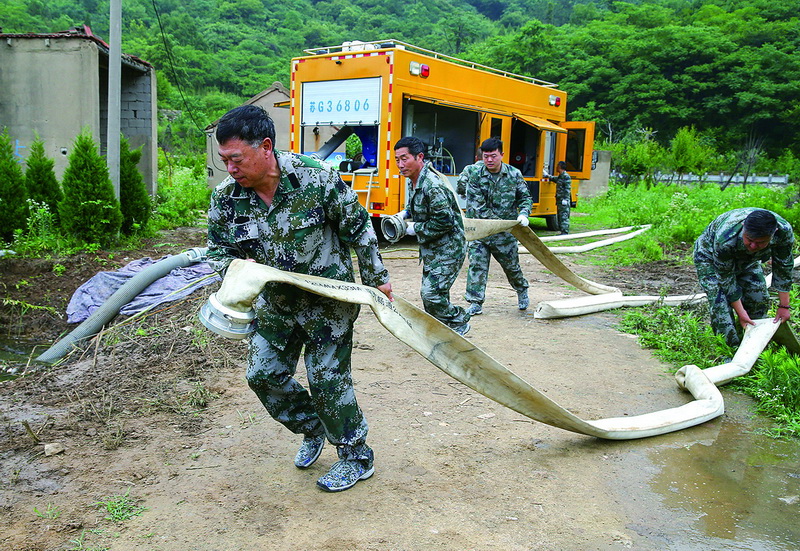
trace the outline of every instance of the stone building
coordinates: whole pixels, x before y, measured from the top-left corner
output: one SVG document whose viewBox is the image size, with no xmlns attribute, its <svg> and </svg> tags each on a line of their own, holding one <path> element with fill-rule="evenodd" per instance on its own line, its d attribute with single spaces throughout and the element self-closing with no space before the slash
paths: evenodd
<svg viewBox="0 0 800 551">
<path fill-rule="evenodd" d="M 61 32 L 49 33 L 0 33 L 0 126 L 7 129 L 21 163 L 28 156 L 30 144 L 37 135 L 43 140 L 46 154 L 55 161 L 55 171 L 59 180 L 68 164 L 68 158 L 76 136 L 86 127 L 105 154 L 107 141 L 108 69 L 109 45 L 92 33 L 88 25 Z M 138 167 L 151 194 L 157 187 L 157 152 L 156 77 L 154 68 L 147 62 L 130 55 L 123 54 L 121 72 L 121 131 L 134 149 L 142 146 L 142 157 Z"/>
</svg>

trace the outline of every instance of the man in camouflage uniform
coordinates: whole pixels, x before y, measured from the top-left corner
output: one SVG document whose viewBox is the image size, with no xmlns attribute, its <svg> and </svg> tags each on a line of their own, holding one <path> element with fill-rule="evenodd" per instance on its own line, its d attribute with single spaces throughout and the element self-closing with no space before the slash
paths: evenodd
<svg viewBox="0 0 800 551">
<path fill-rule="evenodd" d="M 526 183 L 518 169 L 502 162 L 503 144 L 499 138 L 489 138 L 480 145 L 482 160 L 465 167 L 457 181 L 458 194 L 466 197 L 466 214 L 468 218 L 509 220 L 516 219 L 527 227 L 532 202 Z M 529 307 L 528 284 L 519 265 L 518 240 L 509 232 L 502 232 L 482 239 L 470 241 L 468 250 L 469 266 L 465 298 L 470 304 L 467 310 L 471 316 L 482 314 L 491 256 L 495 258 L 503 270 L 509 282 L 517 293 L 519 310 L 525 310 Z"/>
<path fill-rule="evenodd" d="M 700 284 L 707 294 L 710 309 L 711 325 L 716 334 L 724 335 L 729 346 L 736 347 L 741 343 L 733 317 L 735 311 L 742 329 L 765 316 L 769 307 L 769 296 L 761 263 L 768 260 L 772 261 L 772 286 L 778 292 L 779 304 L 774 322 L 785 321 L 790 317 L 789 293 L 792 285 L 793 260 L 792 251 L 794 236 L 792 228 L 786 220 L 771 211 L 753 208 L 740 208 L 723 213 L 710 223 L 697 240 L 694 247 L 694 260 Z"/>
<path fill-rule="evenodd" d="M 433 172 L 430 163 L 424 162 L 425 144 L 416 137 L 404 137 L 395 144 L 395 160 L 400 171 L 410 182 L 412 191 L 405 210 L 400 215 L 410 219 L 406 233 L 417 238 L 423 270 L 422 284 L 420 293 L 425 311 L 461 335 L 465 335 L 470 329 L 469 316 L 462 307 L 452 304 L 450 300 L 450 290 L 466 257 L 466 241 L 461 214 L 452 189 Z"/>
<path fill-rule="evenodd" d="M 556 190 L 555 194 L 557 210 L 557 219 L 561 235 L 565 235 L 569 233 L 571 204 L 572 199 L 571 190 L 571 177 L 566 171 L 566 162 L 558 161 L 555 176 L 550 176 L 551 181 L 556 184 Z"/>
<path fill-rule="evenodd" d="M 391 300 L 391 285 L 378 250 L 377 238 L 366 210 L 361 206 L 355 193 L 333 172 L 309 157 L 274 151 L 275 130 L 271 119 L 262 108 L 248 104 L 230 111 L 220 119 L 216 133 L 220 156 L 230 175 L 213 190 L 208 217 L 208 259 L 213 268 L 223 274 L 234 258 L 248 259 L 277 269 L 353 282 L 354 276 L 350 247 L 356 250 L 362 281 L 381 290 Z M 285 283 L 267 283 L 255 304 L 257 329 L 249 344 L 247 382 L 273 418 L 304 439 L 295 459 L 297 468 L 309 468 L 321 454 L 326 438 L 338 448 L 339 461 L 317 483 L 323 490 L 342 491 L 373 474 L 373 452 L 366 443 L 368 427 L 356 400 L 351 375 L 352 328 L 359 311 L 359 306 L 322 297 Z M 294 377 L 301 352 L 307 371 L 309 392 Z"/>
</svg>

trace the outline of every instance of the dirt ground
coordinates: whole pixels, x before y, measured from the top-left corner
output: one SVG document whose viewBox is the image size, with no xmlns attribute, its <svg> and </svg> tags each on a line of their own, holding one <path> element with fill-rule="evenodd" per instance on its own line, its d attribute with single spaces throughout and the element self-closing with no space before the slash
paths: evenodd
<svg viewBox="0 0 800 551">
<path fill-rule="evenodd" d="M 245 343 L 226 340 L 204 329 L 195 316 L 212 286 L 139 322 L 107 330 L 61 365 L 0 384 L 0 548 L 20 551 L 76 549 L 147 550 L 307 550 L 712 549 L 687 543 L 691 519 L 666 512 L 646 486 L 656 467 L 647 458 L 651 451 L 680 448 L 714 436 L 722 422 L 739 422 L 752 416 L 752 405 L 739 396 L 722 421 L 642 441 L 606 442 L 540 424 L 499 405 L 448 377 L 382 328 L 369 310 L 363 310 L 356 327 L 353 374 L 359 401 L 371 426 L 368 441 L 376 453 L 376 475 L 344 493 L 325 494 L 314 483 L 335 460 L 335 449 L 327 445 L 318 463 L 304 472 L 293 467 L 292 460 L 300 439 L 269 419 L 244 380 Z M 689 400 L 658 361 L 632 337 L 615 329 L 619 313 L 612 312 L 561 320 L 535 320 L 532 313 L 537 302 L 581 294 L 542 268 L 529 254 L 520 257 L 530 283 L 531 307 L 526 313 L 516 310 L 516 296 L 497 265 L 493 263 L 483 315 L 474 318 L 470 340 L 543 392 L 585 420 L 630 415 L 678 406 Z M 3 336 L 34 336 L 47 346 L 70 328 L 61 317 L 73 290 L 99 270 L 111 270 L 141 257 L 159 258 L 205 242 L 202 228 L 183 228 L 134 251 L 35 261 L 0 258 L 0 294 L 7 299 L 52 307 L 54 311 L 23 310 L 19 303 L 0 306 Z M 609 271 L 564 258 L 583 277 L 623 287 L 627 294 L 681 294 L 696 291 L 694 276 L 686 266 L 658 265 Z M 411 242 L 384 252 L 395 293 L 419 305 L 420 266 Z M 102 504 L 117 495 L 145 509 L 127 521 L 112 521 Z M 464 272 L 453 289 L 454 300 L 463 304 Z M 64 452 L 45 456 L 45 444 L 63 445 Z"/>
</svg>

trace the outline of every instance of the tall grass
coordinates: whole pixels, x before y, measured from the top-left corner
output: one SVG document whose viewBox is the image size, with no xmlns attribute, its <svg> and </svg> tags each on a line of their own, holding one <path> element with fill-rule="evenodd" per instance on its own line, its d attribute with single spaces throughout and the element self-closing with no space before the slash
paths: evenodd
<svg viewBox="0 0 800 551">
<path fill-rule="evenodd" d="M 641 183 L 629 185 L 612 184 L 605 195 L 581 201 L 580 211 L 589 215 L 581 218 L 581 222 L 591 227 L 618 227 L 651 224 L 653 228 L 638 238 L 615 246 L 608 262 L 616 264 L 628 264 L 659 260 L 666 254 L 686 257 L 686 253 L 704 228 L 719 214 L 732 209 L 744 207 L 757 207 L 771 210 L 783 217 L 795 228 L 800 228 L 800 207 L 797 203 L 797 190 L 791 186 L 784 188 L 768 188 L 761 186 L 738 187 L 721 190 L 715 184 L 685 185 L 659 185 L 651 186 Z"/>
</svg>

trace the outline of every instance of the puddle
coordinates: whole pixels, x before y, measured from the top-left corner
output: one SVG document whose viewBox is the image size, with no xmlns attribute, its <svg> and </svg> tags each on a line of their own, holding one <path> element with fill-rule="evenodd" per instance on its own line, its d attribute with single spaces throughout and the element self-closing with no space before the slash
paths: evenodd
<svg viewBox="0 0 800 551">
<path fill-rule="evenodd" d="M 20 340 L 11 340 L 0 337 L 0 381 L 12 378 L 24 370 L 34 352 L 40 353 L 47 349 L 43 345 Z"/>
<path fill-rule="evenodd" d="M 800 440 L 777 440 L 760 433 L 773 425 L 768 419 L 753 414 L 755 407 L 750 397 L 723 391 L 727 412 L 721 417 L 699 426 L 661 436 L 628 443 L 620 465 L 609 485 L 626 519 L 626 527 L 639 548 L 663 551 L 795 551 L 800 549 Z"/>
<path fill-rule="evenodd" d="M 648 454 L 651 460 L 662 467 L 650 483 L 650 488 L 662 497 L 665 508 L 684 512 L 695 520 L 689 524 L 700 535 L 716 540 L 725 540 L 724 549 L 772 550 L 797 549 L 800 544 L 800 442 L 776 440 L 764 435 L 754 433 L 754 423 L 747 422 L 739 423 L 726 418 L 715 438 L 675 448 L 656 450 Z"/>
</svg>

